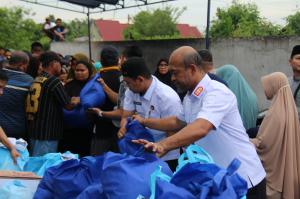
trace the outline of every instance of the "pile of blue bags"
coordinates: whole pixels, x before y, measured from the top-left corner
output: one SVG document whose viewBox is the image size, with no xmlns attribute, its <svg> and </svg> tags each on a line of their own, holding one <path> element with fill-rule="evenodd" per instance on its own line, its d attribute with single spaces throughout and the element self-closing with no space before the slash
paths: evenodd
<svg viewBox="0 0 300 199">
<path fill-rule="evenodd" d="M 247 192 L 247 182 L 239 176 L 236 172 L 240 165 L 240 161 L 236 159 L 225 169 L 221 168 L 214 164 L 213 160 L 203 149 L 196 145 L 192 145 L 188 147 L 179 159 L 179 164 L 174 175 L 167 164 L 153 154 L 145 152 L 142 147 L 131 142 L 132 139 L 142 138 L 151 140 L 152 138 L 148 131 L 137 122 L 133 121 L 127 124 L 128 134 L 118 143 L 123 154 L 109 152 L 97 157 L 85 157 L 79 160 L 75 159 L 63 162 L 58 165 L 48 169 L 39 185 L 34 197 L 36 199 L 65 198 L 86 199 L 90 198 L 107 199 L 140 199 L 144 198 L 159 199 L 202 199 L 206 198 L 211 199 L 243 198 Z"/>
<path fill-rule="evenodd" d="M 50 153 L 43 155 L 45 156 L 34 157 L 30 157 L 29 154 L 28 150 L 26 148 L 17 151 L 22 155 L 18 158 L 16 164 L 14 163 L 12 157 L 11 159 L 10 151 L 8 150 L 4 147 L 0 147 L 0 170 L 18 171 L 31 172 L 35 173 L 37 175 L 42 177 L 47 169 L 53 166 L 57 165 L 66 160 L 73 158 L 78 158 L 78 155 L 68 152 L 61 154 L 63 153 Z"/>
</svg>

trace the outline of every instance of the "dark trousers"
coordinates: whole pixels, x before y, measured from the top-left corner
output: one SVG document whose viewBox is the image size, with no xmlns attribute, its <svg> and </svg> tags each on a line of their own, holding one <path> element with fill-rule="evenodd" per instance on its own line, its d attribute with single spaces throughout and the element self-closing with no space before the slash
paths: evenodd
<svg viewBox="0 0 300 199">
<path fill-rule="evenodd" d="M 247 199 L 266 199 L 266 181 L 264 178 L 260 183 L 253 187 L 249 189 L 248 188 Z"/>
</svg>

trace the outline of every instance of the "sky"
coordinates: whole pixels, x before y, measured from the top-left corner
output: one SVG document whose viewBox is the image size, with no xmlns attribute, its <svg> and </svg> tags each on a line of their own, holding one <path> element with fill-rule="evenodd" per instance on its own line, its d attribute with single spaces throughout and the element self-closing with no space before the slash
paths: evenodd
<svg viewBox="0 0 300 199">
<path fill-rule="evenodd" d="M 175 7 L 186 7 L 187 9 L 178 20 L 179 23 L 187 23 L 194 26 L 197 26 L 200 31 L 204 31 L 206 26 L 207 0 L 178 0 L 168 3 L 159 4 L 121 10 L 99 13 L 91 15 L 91 18 L 98 19 L 100 18 L 118 20 L 121 22 L 126 23 L 128 18 L 128 15 L 133 16 L 142 10 L 153 9 L 169 5 Z M 285 24 L 285 19 L 288 15 L 293 14 L 297 11 L 300 11 L 300 0 L 240 0 L 241 2 L 248 3 L 254 3 L 258 6 L 261 16 L 273 23 L 282 25 Z M 18 6 L 29 9 L 36 14 L 30 17 L 40 23 L 44 22 L 45 17 L 53 13 L 55 16 L 67 21 L 77 18 L 81 19 L 86 18 L 86 15 L 63 10 L 56 9 L 24 2 L 17 0 L 0 0 L 0 7 L 9 7 Z M 211 0 L 211 21 L 215 18 L 217 8 L 226 8 L 230 6 L 233 0 Z M 38 0 L 41 2 L 51 2 L 53 6 L 57 4 L 57 0 Z M 58 4 L 67 6 L 68 8 L 72 8 L 72 5 L 59 2 Z"/>
</svg>

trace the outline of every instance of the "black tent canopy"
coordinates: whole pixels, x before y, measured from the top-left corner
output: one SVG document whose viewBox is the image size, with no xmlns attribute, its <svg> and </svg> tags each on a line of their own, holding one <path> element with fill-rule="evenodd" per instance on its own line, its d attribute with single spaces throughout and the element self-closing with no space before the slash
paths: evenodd
<svg viewBox="0 0 300 199">
<path fill-rule="evenodd" d="M 100 4 L 104 4 L 115 5 L 117 4 L 119 0 L 60 0 L 63 1 L 74 4 L 82 6 L 89 8 L 96 8 L 100 6 Z"/>
</svg>

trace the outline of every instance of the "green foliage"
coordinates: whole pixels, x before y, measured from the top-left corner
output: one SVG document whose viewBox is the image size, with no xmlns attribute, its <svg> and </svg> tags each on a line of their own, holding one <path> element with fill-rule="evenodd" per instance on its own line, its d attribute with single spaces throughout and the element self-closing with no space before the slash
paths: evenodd
<svg viewBox="0 0 300 199">
<path fill-rule="evenodd" d="M 137 40 L 155 38 L 179 38 L 179 33 L 176 28 L 176 24 L 177 20 L 180 16 L 185 10 L 186 8 L 179 9 L 177 8 L 167 7 L 163 9 L 157 9 L 150 11 L 143 11 L 134 16 L 133 20 L 133 24 L 131 25 L 123 32 L 124 38 Z"/>
<path fill-rule="evenodd" d="M 31 19 L 25 18 L 31 15 L 30 11 L 15 7 L 10 9 L 6 8 L 0 8 L 0 19 L 1 17 L 0 24 L 0 45 L 6 48 L 22 50 L 29 50 L 30 46 L 33 41 L 38 41 L 42 36 L 41 25 L 37 24 Z"/>
<path fill-rule="evenodd" d="M 280 26 L 271 24 L 271 23 L 260 17 L 260 14 L 256 5 L 254 4 L 243 4 L 233 0 L 233 4 L 227 9 L 218 9 L 216 15 L 217 19 L 212 21 L 211 36 L 215 38 L 222 37 L 245 37 L 247 38 L 257 36 L 274 36 L 280 34 Z"/>
<path fill-rule="evenodd" d="M 287 20 L 287 24 L 284 28 L 283 30 L 286 36 L 287 35 L 300 35 L 300 13 L 299 11 L 294 14 L 288 16 L 286 20 Z"/>
<path fill-rule="evenodd" d="M 76 19 L 71 21 L 70 22 L 65 24 L 69 31 L 66 38 L 67 41 L 72 41 L 76 38 L 86 36 L 88 36 L 88 24 L 86 19 L 78 20 L 80 19 Z"/>
</svg>

